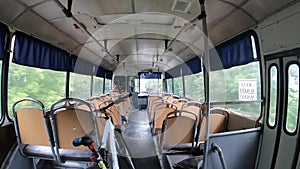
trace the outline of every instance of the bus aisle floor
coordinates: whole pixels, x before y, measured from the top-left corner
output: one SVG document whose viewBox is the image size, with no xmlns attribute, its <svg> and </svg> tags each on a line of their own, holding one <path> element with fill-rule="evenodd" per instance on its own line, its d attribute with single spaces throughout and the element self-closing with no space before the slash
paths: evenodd
<svg viewBox="0 0 300 169">
<path fill-rule="evenodd" d="M 156 144 L 155 140 L 152 135 L 149 123 L 148 115 L 146 110 L 134 110 L 136 111 L 131 111 L 128 116 L 128 122 L 125 130 L 123 134 L 123 138 L 135 168 L 137 169 L 141 168 L 146 169 L 158 169 L 162 168 L 160 162 Z M 119 167 L 122 168 L 122 166 Z"/>
</svg>

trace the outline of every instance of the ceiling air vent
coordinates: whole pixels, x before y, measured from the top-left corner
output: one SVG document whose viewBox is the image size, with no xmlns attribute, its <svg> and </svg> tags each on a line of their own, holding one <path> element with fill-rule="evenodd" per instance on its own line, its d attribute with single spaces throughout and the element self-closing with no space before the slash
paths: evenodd
<svg viewBox="0 0 300 169">
<path fill-rule="evenodd" d="M 172 9 L 173 11 L 177 11 L 186 13 L 187 12 L 191 5 L 191 1 L 189 0 L 175 0 L 173 4 Z"/>
</svg>

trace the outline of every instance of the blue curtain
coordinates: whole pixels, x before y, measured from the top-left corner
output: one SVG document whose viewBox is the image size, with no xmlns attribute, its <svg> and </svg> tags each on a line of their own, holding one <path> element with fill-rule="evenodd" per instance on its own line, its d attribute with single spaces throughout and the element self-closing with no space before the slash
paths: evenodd
<svg viewBox="0 0 300 169">
<path fill-rule="evenodd" d="M 200 57 L 197 56 L 193 58 L 184 63 L 177 66 L 171 69 L 166 72 L 165 73 L 165 79 L 175 78 L 181 76 L 181 68 L 182 70 L 182 74 L 183 76 L 188 75 L 190 75 L 198 73 L 202 71 L 201 65 L 201 61 Z"/>
<path fill-rule="evenodd" d="M 106 79 L 112 79 L 113 75 L 113 72 L 111 71 L 106 71 L 105 76 Z"/>
<path fill-rule="evenodd" d="M 0 24 L 0 59 L 1 61 L 4 57 L 5 52 L 6 40 L 6 36 L 7 36 L 9 31 L 6 25 L 5 25 L 1 23 Z"/>
<path fill-rule="evenodd" d="M 202 71 L 201 66 L 201 61 L 200 57 L 195 57 L 182 64 L 182 75 L 189 75 L 196 74 Z"/>
<path fill-rule="evenodd" d="M 181 64 L 171 69 L 166 72 L 165 73 L 165 79 L 175 78 L 181 76 L 181 71 L 182 65 Z"/>
<path fill-rule="evenodd" d="M 75 73 L 86 75 L 93 75 L 93 66 L 95 66 L 91 63 L 83 59 L 78 57 L 79 56 L 72 55 L 73 61 L 72 59 L 73 63 L 72 68 L 72 72 Z"/>
<path fill-rule="evenodd" d="M 113 74 L 112 71 L 107 70 L 101 67 L 97 67 L 96 74 L 97 77 L 107 78 L 108 79 L 112 79 Z"/>
<path fill-rule="evenodd" d="M 143 79 L 161 79 L 161 72 L 155 72 L 151 73 L 145 72 L 144 73 L 140 73 L 140 78 Z"/>
<path fill-rule="evenodd" d="M 252 46 L 251 36 L 255 37 L 256 39 L 256 35 L 254 31 L 249 31 L 236 37 L 230 40 L 215 47 L 215 50 L 213 49 L 210 50 L 210 56 L 211 70 L 217 70 L 230 68 L 235 66 L 247 64 L 254 61 L 259 60 L 260 60 L 260 55 L 258 54 L 256 59 L 254 58 Z M 256 45 L 257 49 L 259 48 Z"/>
<path fill-rule="evenodd" d="M 15 32 L 15 38 L 14 55 L 12 61 L 17 64 L 34 67 L 54 70 L 61 71 L 71 71 L 72 69 L 72 59 L 68 53 L 67 52 L 47 43 L 32 37 L 21 32 Z"/>
</svg>

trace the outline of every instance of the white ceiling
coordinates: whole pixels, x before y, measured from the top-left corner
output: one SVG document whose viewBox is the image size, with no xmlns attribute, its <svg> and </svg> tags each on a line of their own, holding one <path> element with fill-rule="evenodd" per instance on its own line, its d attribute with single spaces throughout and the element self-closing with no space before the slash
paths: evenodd
<svg viewBox="0 0 300 169">
<path fill-rule="evenodd" d="M 154 68 L 153 65 L 157 65 L 161 71 L 165 71 L 176 65 L 195 57 L 203 52 L 203 36 L 200 21 L 197 23 L 197 27 L 188 23 L 200 14 L 200 9 L 198 0 L 180 0 L 192 3 L 186 12 L 173 11 L 174 0 L 73 0 L 72 11 L 74 18 L 67 18 L 62 11 L 60 5 L 67 6 L 67 0 L 0 0 L 0 21 L 5 23 L 13 29 L 20 30 L 70 52 L 110 70 L 120 69 L 119 72 L 129 71 L 136 72 L 142 70 Z M 266 18 L 277 12 L 292 3 L 299 0 L 207 0 L 206 3 L 208 30 L 209 32 L 210 46 L 216 45 L 229 38 L 256 25 Z M 168 50 L 165 52 L 165 43 L 168 39 Z M 120 58 L 120 62 L 115 62 L 118 54 Z"/>
</svg>

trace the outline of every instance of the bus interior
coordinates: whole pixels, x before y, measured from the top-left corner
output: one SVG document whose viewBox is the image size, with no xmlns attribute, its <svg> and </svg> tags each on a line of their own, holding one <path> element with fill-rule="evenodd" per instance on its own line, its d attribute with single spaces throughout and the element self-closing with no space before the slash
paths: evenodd
<svg viewBox="0 0 300 169">
<path fill-rule="evenodd" d="M 1 78 L 0 113 L 0 161 L 1 169 L 54 169 L 90 169 L 94 168 L 129 169 L 282 169 L 300 169 L 299 69 L 300 63 L 300 0 L 109 0 L 0 0 L 0 74 Z"/>
</svg>

